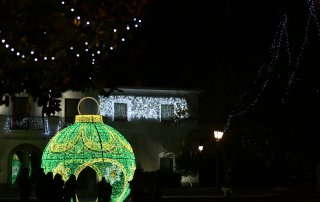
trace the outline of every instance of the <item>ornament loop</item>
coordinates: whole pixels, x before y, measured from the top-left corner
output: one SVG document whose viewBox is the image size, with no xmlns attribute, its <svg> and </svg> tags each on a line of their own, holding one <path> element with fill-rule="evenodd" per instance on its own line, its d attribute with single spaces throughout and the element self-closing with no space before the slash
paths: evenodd
<svg viewBox="0 0 320 202">
<path fill-rule="evenodd" d="M 97 113 L 96 113 L 98 116 L 99 112 L 99 104 L 97 100 L 95 98 L 91 97 L 83 97 L 83 99 L 82 97 L 78 103 L 77 109 L 79 114 L 80 115 L 81 115 L 80 108 L 81 103 L 86 99 L 90 99 L 94 101 L 97 105 Z"/>
</svg>

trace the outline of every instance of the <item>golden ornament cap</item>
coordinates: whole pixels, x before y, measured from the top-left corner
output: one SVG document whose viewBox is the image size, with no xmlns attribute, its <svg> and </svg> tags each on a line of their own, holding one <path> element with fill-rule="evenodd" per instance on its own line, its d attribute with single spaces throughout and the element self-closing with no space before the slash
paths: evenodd
<svg viewBox="0 0 320 202">
<path fill-rule="evenodd" d="M 87 122 L 88 123 L 103 123 L 103 119 L 101 115 L 76 115 L 75 118 L 75 123 Z"/>
</svg>

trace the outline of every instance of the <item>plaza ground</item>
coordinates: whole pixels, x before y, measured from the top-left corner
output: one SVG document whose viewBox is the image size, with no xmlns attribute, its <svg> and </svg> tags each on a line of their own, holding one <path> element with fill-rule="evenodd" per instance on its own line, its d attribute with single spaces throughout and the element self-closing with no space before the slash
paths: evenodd
<svg viewBox="0 0 320 202">
<path fill-rule="evenodd" d="M 234 190 L 234 195 L 229 197 L 225 197 L 220 194 L 217 194 L 217 190 L 213 187 L 184 187 L 165 189 L 163 191 L 161 202 L 319 202 L 320 200 L 315 191 L 315 188 L 306 186 L 300 187 L 265 187 L 251 186 L 249 187 L 242 187 Z M 17 202 L 21 200 L 18 197 L 18 193 L 16 188 L 12 188 L 0 187 L 0 202 Z M 92 198 L 85 198 L 79 201 L 82 202 L 93 202 L 96 201 Z M 36 202 L 36 200 L 33 193 L 30 202 Z"/>
</svg>

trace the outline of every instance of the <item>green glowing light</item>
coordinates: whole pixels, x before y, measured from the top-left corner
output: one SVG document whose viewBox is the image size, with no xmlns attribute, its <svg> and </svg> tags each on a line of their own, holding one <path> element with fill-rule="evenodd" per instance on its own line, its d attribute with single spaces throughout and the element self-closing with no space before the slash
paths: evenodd
<svg viewBox="0 0 320 202">
<path fill-rule="evenodd" d="M 131 146 L 121 134 L 113 128 L 103 123 L 101 115 L 76 115 L 75 123 L 57 133 L 49 142 L 43 153 L 42 160 L 42 167 L 46 173 L 52 171 L 54 175 L 58 173 L 62 175 L 63 179 L 66 181 L 71 174 L 75 174 L 77 178 L 81 171 L 87 167 L 91 167 L 96 173 L 98 178 L 101 179 L 104 175 L 112 186 L 112 191 L 111 202 L 121 202 L 127 197 L 130 192 L 129 183 L 132 180 L 136 167 L 134 154 Z"/>
<path fill-rule="evenodd" d="M 15 154 L 14 153 L 12 160 L 12 175 L 11 180 L 12 178 L 11 183 L 13 184 L 15 183 L 21 167 L 21 163 L 17 155 Z"/>
</svg>

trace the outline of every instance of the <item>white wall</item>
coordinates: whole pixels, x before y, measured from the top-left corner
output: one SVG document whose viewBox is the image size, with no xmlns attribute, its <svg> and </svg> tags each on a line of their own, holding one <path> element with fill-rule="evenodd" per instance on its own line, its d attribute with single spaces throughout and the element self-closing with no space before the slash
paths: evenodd
<svg viewBox="0 0 320 202">
<path fill-rule="evenodd" d="M 189 120 L 185 120 L 180 123 L 176 124 L 172 122 L 161 122 L 153 120 L 135 120 L 131 122 L 123 121 L 118 121 L 112 122 L 110 120 L 104 123 L 113 127 L 121 133 L 128 141 L 131 145 L 135 154 L 137 163 L 141 165 L 145 171 L 153 171 L 160 168 L 160 163 L 159 154 L 165 152 L 163 153 L 171 152 L 175 153 L 180 151 L 183 138 L 198 127 L 198 122 L 193 119 Z M 5 126 L 6 115 L 11 115 L 10 106 L 6 108 L 3 104 L 0 108 L 0 115 L 4 115 L 0 119 L 0 173 L 0 183 L 7 183 L 8 156 L 13 149 L 20 144 L 25 143 L 29 143 L 35 145 L 40 149 L 43 150 L 48 141 L 49 136 L 44 136 L 41 131 L 24 130 L 20 131 L 12 131 L 13 134 L 5 134 L 3 130 L 4 124 Z M 65 117 L 65 104 L 64 99 L 80 99 L 87 96 L 92 97 L 98 100 L 98 92 L 82 92 L 68 91 L 63 93 L 61 99 L 61 111 L 55 114 L 55 118 L 50 122 L 50 128 L 52 134 L 56 133 L 59 117 Z M 197 93 L 194 94 L 188 96 L 187 100 L 192 113 L 197 111 Z M 41 107 L 38 107 L 34 102 L 32 110 L 33 116 L 41 116 Z M 168 91 L 163 91 L 155 92 L 149 89 L 146 93 L 153 93 L 153 96 L 164 96 L 164 93 L 168 93 Z M 187 92 L 177 92 L 180 97 L 187 96 Z M 141 96 L 139 89 L 134 91 L 135 96 Z M 174 97 L 176 91 L 170 91 L 170 96 Z M 18 96 L 28 96 L 23 93 Z M 130 90 L 125 92 L 131 92 Z"/>
<path fill-rule="evenodd" d="M 144 170 L 148 171 L 152 171 L 160 169 L 160 163 L 159 154 L 163 152 L 165 153 L 170 152 L 177 153 L 181 151 L 182 145 L 182 141 L 184 137 L 193 131 L 198 127 L 198 123 L 195 121 L 187 121 L 179 124 L 169 123 L 163 123 L 147 121 L 140 121 L 139 125 L 135 122 L 110 122 L 108 125 L 112 126 L 122 134 L 128 141 L 131 145 L 135 154 L 136 158 L 136 162 L 141 164 Z"/>
</svg>

